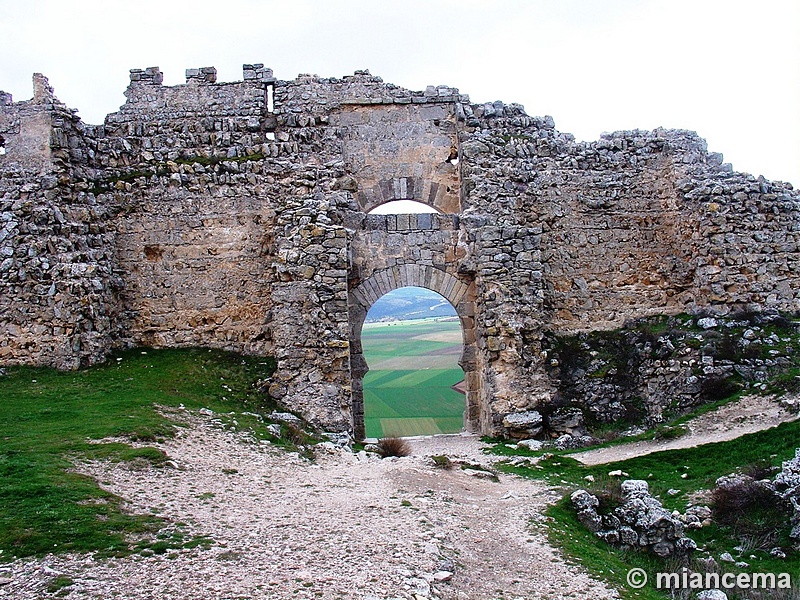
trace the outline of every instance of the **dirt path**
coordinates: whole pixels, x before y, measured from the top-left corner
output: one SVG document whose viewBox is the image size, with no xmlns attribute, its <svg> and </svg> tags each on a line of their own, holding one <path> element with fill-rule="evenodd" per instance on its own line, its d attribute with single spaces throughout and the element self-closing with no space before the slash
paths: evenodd
<svg viewBox="0 0 800 600">
<path fill-rule="evenodd" d="M 616 592 L 565 562 L 530 523 L 553 497 L 544 485 L 501 474 L 499 483 L 460 471 L 436 469 L 428 457 L 435 454 L 486 461 L 476 437 L 444 436 L 412 441 L 413 457 L 381 460 L 332 451 L 313 464 L 224 430 L 207 416 L 163 447 L 179 468 L 132 470 L 131 465 L 83 464 L 80 470 L 96 477 L 104 487 L 129 500 L 132 511 L 155 512 L 173 522 L 185 522 L 192 534 L 210 536 L 216 543 L 212 547 L 100 561 L 86 556 L 52 556 L 0 566 L 0 596 L 22 600 L 42 598 L 48 582 L 60 574 L 75 582 L 65 589 L 67 599 L 220 599 L 303 598 L 381 600 L 393 598 L 498 599 L 616 598 Z"/>
<path fill-rule="evenodd" d="M 709 443 L 728 441 L 747 434 L 773 427 L 785 422 L 797 419 L 800 415 L 787 411 L 772 397 L 754 395 L 743 397 L 737 402 L 723 406 L 698 417 L 686 423 L 689 433 L 677 439 L 664 441 L 644 441 L 570 454 L 574 458 L 587 465 L 593 465 L 614 462 L 665 450 L 687 448 Z"/>
</svg>

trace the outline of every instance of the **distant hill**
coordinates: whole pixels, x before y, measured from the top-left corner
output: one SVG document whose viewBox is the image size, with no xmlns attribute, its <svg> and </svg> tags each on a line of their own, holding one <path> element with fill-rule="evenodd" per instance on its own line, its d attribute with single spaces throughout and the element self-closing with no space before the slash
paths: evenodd
<svg viewBox="0 0 800 600">
<path fill-rule="evenodd" d="M 370 308 L 365 322 L 396 321 L 438 317 L 456 316 L 456 312 L 452 305 L 440 295 L 424 288 L 414 287 L 405 287 L 392 291 L 381 298 Z"/>
</svg>

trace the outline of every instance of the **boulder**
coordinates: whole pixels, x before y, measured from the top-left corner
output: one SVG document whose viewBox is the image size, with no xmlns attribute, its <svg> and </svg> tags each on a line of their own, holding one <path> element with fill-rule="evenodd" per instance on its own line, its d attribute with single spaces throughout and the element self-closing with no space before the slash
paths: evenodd
<svg viewBox="0 0 800 600">
<path fill-rule="evenodd" d="M 590 436 L 576 436 L 568 434 L 563 434 L 554 441 L 554 446 L 559 450 L 564 450 L 582 448 L 593 444 L 596 440 Z"/>
<path fill-rule="evenodd" d="M 532 410 L 523 412 L 509 414 L 504 417 L 503 422 L 503 426 L 507 429 L 510 436 L 519 439 L 535 437 L 542 433 L 543 417 L 538 411 Z"/>
<path fill-rule="evenodd" d="M 537 451 L 542 449 L 545 445 L 543 441 L 532 439 L 519 440 L 521 441 L 517 442 L 517 448 L 525 448 L 532 451 Z"/>
</svg>

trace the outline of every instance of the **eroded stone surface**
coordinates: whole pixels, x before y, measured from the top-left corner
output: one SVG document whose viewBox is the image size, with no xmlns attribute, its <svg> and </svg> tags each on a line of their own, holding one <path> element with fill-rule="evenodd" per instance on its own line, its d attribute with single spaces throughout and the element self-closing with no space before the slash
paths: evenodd
<svg viewBox="0 0 800 600">
<path fill-rule="evenodd" d="M 519 104 L 473 103 L 456 89 L 443 85 L 416 92 L 387 83 L 363 71 L 340 79 L 305 75 L 282 81 L 261 64 L 247 64 L 241 82 L 217 82 L 214 67 L 188 69 L 186 85 L 164 86 L 159 68 L 132 69 L 125 104 L 100 126 L 86 124 L 56 99 L 44 76 L 35 75 L 33 100 L 17 102 L 0 92 L 0 265 L 0 362 L 73 368 L 101 361 L 111 349 L 127 345 L 209 346 L 276 356 L 279 369 L 268 389 L 282 404 L 331 431 L 359 431 L 363 424 L 361 322 L 377 293 L 405 285 L 423 285 L 453 301 L 463 326 L 467 428 L 484 433 L 508 433 L 502 422 L 507 415 L 535 410 L 553 400 L 555 386 L 546 372 L 543 333 L 609 328 L 645 315 L 705 311 L 723 315 L 738 307 L 800 310 L 800 202 L 791 185 L 735 172 L 694 133 L 680 130 L 626 131 L 605 134 L 597 142 L 580 142 L 556 129 L 552 117 L 530 117 Z M 438 208 L 440 215 L 366 216 L 375 205 L 410 198 Z"/>
</svg>

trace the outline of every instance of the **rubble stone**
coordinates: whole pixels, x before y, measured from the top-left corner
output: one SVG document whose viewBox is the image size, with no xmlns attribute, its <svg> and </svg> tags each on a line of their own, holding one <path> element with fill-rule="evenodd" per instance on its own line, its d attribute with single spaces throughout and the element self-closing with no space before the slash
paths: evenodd
<svg viewBox="0 0 800 600">
<path fill-rule="evenodd" d="M 160 68 L 131 69 L 125 104 L 100 125 L 87 124 L 57 99 L 45 76 L 35 74 L 33 99 L 19 102 L 0 92 L 0 365 L 41 364 L 68 370 L 100 362 L 115 348 L 139 345 L 158 347 L 204 346 L 275 357 L 279 367 L 268 388 L 285 407 L 328 431 L 363 435 L 363 377 L 367 370 L 359 334 L 368 309 L 384 292 L 414 284 L 440 292 L 456 309 L 464 332 L 465 428 L 487 434 L 509 434 L 507 416 L 545 410 L 557 397 L 545 335 L 617 328 L 625 321 L 658 314 L 704 313 L 717 319 L 739 308 L 800 311 L 800 197 L 791 185 L 733 171 L 696 133 L 681 130 L 617 131 L 586 143 L 556 129 L 552 117 L 529 116 L 519 104 L 473 103 L 455 87 L 434 85 L 423 91 L 406 90 L 363 71 L 339 79 L 307 74 L 283 81 L 261 64 L 245 64 L 242 82 L 217 82 L 214 67 L 190 68 L 185 85 L 165 86 Z M 682 377 L 681 393 L 696 394 L 696 374 L 681 367 L 677 375 L 658 372 L 642 377 L 653 398 Z M 417 200 L 438 210 L 435 215 L 368 215 L 386 201 Z M 626 408 L 611 401 L 602 406 L 609 419 Z M 558 426 L 580 436 L 580 422 L 568 419 Z M 615 392 L 601 368 L 603 390 Z M 758 378 L 767 371 L 743 364 Z"/>
<path fill-rule="evenodd" d="M 677 556 L 685 556 L 697 548 L 696 544 L 692 539 L 685 536 L 683 523 L 664 508 L 658 500 L 650 495 L 648 483 L 643 480 L 624 480 L 621 485 L 623 499 L 622 504 L 614 509 L 612 514 L 601 515 L 596 511 L 600 504 L 598 498 L 585 490 L 578 490 L 571 495 L 571 501 L 576 510 L 579 521 L 596 535 L 610 544 L 631 548 L 648 549 L 660 557 Z"/>
</svg>

